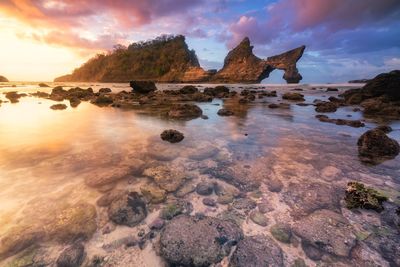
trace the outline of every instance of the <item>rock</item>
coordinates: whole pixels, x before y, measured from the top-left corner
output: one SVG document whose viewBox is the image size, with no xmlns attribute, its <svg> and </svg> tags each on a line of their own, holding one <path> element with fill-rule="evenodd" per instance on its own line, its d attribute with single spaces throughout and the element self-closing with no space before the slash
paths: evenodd
<svg viewBox="0 0 400 267">
<path fill-rule="evenodd" d="M 164 227 L 165 223 L 164 219 L 158 218 L 154 220 L 149 226 L 150 229 L 153 230 L 160 230 Z"/>
<path fill-rule="evenodd" d="M 240 199 L 235 199 L 233 205 L 234 208 L 240 210 L 251 210 L 257 207 L 257 205 L 255 201 L 251 199 L 245 198 L 238 198 Z"/>
<path fill-rule="evenodd" d="M 167 196 L 166 191 L 156 186 L 146 185 L 147 186 L 143 186 L 140 188 L 141 192 L 145 198 L 145 199 L 151 203 L 156 204 L 164 202 Z"/>
<path fill-rule="evenodd" d="M 18 103 L 20 98 L 26 96 L 26 94 L 20 94 L 16 92 L 7 92 L 5 93 L 4 93 L 6 98 L 10 100 L 11 103 Z"/>
<path fill-rule="evenodd" d="M 183 185 L 175 192 L 175 196 L 181 198 L 195 191 L 196 190 L 196 186 L 195 184 L 191 182 L 188 182 Z"/>
<path fill-rule="evenodd" d="M 274 225 L 270 228 L 270 232 L 275 239 L 283 243 L 285 243 L 289 244 L 291 241 L 292 233 L 291 229 L 289 225 L 279 223 Z"/>
<path fill-rule="evenodd" d="M 177 170 L 170 168 L 166 166 L 160 165 L 160 166 L 148 168 L 143 173 L 144 175 L 149 177 L 152 178 L 157 185 L 168 192 L 174 192 L 181 186 L 182 186 L 187 178 L 187 176 L 183 173 Z"/>
<path fill-rule="evenodd" d="M 297 258 L 297 260 L 296 258 L 291 266 L 292 267 L 307 267 L 307 265 L 303 259 L 301 258 Z"/>
<path fill-rule="evenodd" d="M 330 119 L 328 116 L 320 114 L 315 116 L 319 121 L 329 123 L 333 123 L 337 125 L 345 125 L 356 128 L 364 127 L 365 125 L 364 123 L 359 120 L 354 120 L 336 119 Z"/>
<path fill-rule="evenodd" d="M 170 264 L 180 266 L 208 266 L 219 262 L 230 252 L 230 248 L 238 242 L 242 237 L 242 232 L 240 228 L 233 223 L 215 218 L 205 216 L 201 218 L 183 215 L 175 218 L 168 223 L 163 230 L 160 237 L 160 253 L 163 258 L 167 260 Z"/>
<path fill-rule="evenodd" d="M 114 223 L 131 227 L 135 226 L 145 219 L 147 215 L 147 211 L 145 202 L 141 199 L 140 195 L 136 192 L 131 192 L 122 195 L 116 199 L 112 202 L 108 209 L 108 216 Z"/>
<path fill-rule="evenodd" d="M 210 198 L 204 198 L 202 201 L 203 204 L 207 206 L 214 207 L 217 205 L 216 201 L 214 199 Z"/>
<path fill-rule="evenodd" d="M 184 135 L 180 132 L 176 130 L 170 129 L 168 130 L 164 130 L 160 135 L 162 140 L 167 141 L 171 143 L 176 143 L 181 141 L 184 139 Z"/>
<path fill-rule="evenodd" d="M 323 101 L 316 104 L 316 108 L 315 111 L 318 112 L 323 113 L 336 112 L 338 105 L 332 102 L 327 102 Z"/>
<path fill-rule="evenodd" d="M 9 82 L 9 80 L 5 77 L 0 75 L 0 82 Z"/>
<path fill-rule="evenodd" d="M 390 159 L 394 158 L 398 155 L 400 151 L 400 147 L 399 143 L 395 140 L 390 138 L 382 131 L 378 129 L 374 129 L 366 132 L 360 137 L 357 143 L 359 155 L 362 161 L 377 161 L 385 159 Z"/>
<path fill-rule="evenodd" d="M 130 176 L 130 175 L 139 174 L 143 171 L 144 162 L 140 160 L 136 159 L 132 159 L 131 162 L 132 163 L 131 167 L 124 166 L 122 167 L 107 168 L 103 169 L 100 168 L 88 174 L 85 178 L 85 184 L 91 187 L 98 187 L 103 186 L 107 184 L 113 183 Z"/>
<path fill-rule="evenodd" d="M 261 235 L 246 237 L 241 241 L 239 243 L 234 253 L 233 253 L 230 266 L 235 267 L 257 267 L 266 266 L 277 267 L 284 266 L 283 261 L 283 254 L 282 250 L 279 246 L 274 240 L 267 236 Z"/>
<path fill-rule="evenodd" d="M 279 105 L 275 103 L 272 103 L 267 106 L 272 109 L 279 108 Z"/>
<path fill-rule="evenodd" d="M 113 103 L 113 99 L 111 97 L 103 95 L 100 95 L 91 101 L 92 104 L 102 107 L 104 106 L 108 106 L 112 104 Z"/>
<path fill-rule="evenodd" d="M 70 246 L 65 249 L 59 256 L 56 262 L 57 266 L 58 267 L 80 267 L 85 257 L 85 254 L 84 247 L 81 243 L 77 243 Z"/>
<path fill-rule="evenodd" d="M 386 125 L 382 125 L 377 127 L 374 129 L 380 130 L 387 134 L 388 133 L 392 132 L 393 130 L 390 126 Z"/>
<path fill-rule="evenodd" d="M 70 106 L 74 108 L 78 106 L 79 106 L 79 105 L 81 102 L 82 101 L 77 98 L 72 98 L 68 101 L 70 101 Z M 63 104 L 58 104 L 61 105 Z"/>
<path fill-rule="evenodd" d="M 367 83 L 362 89 L 363 93 L 367 94 L 373 97 L 377 97 L 382 95 L 386 95 L 393 100 L 400 100 L 400 93 L 399 89 L 400 79 L 400 70 L 395 70 L 388 73 L 383 73 L 378 75 Z"/>
<path fill-rule="evenodd" d="M 345 197 L 346 205 L 348 209 L 361 208 L 367 209 L 371 209 L 379 212 L 384 210 L 382 203 L 388 200 L 388 198 L 384 196 L 377 191 L 371 188 L 365 187 L 364 184 L 357 182 L 348 182 Z"/>
<path fill-rule="evenodd" d="M 315 261 L 317 261 L 321 260 L 325 253 L 318 248 L 314 246 L 309 242 L 305 241 L 302 241 L 301 244 L 303 250 L 307 257 Z"/>
<path fill-rule="evenodd" d="M 204 94 L 216 97 L 220 97 L 224 95 L 229 94 L 230 90 L 225 86 L 217 86 L 213 88 L 205 88 L 204 90 Z"/>
<path fill-rule="evenodd" d="M 263 227 L 266 227 L 268 224 L 268 220 L 266 216 L 260 212 L 255 210 L 253 210 L 250 214 L 250 218 L 254 223 L 259 225 Z"/>
<path fill-rule="evenodd" d="M 293 92 L 288 92 L 284 94 L 283 94 L 282 98 L 287 100 L 298 101 L 305 101 L 304 97 L 305 96 L 299 93 Z"/>
<path fill-rule="evenodd" d="M 190 214 L 193 208 L 191 203 L 190 202 L 182 201 L 174 201 L 176 202 L 169 203 L 162 209 L 160 213 L 160 217 L 163 219 L 170 220 L 175 217 L 182 214 Z"/>
<path fill-rule="evenodd" d="M 283 78 L 289 83 L 298 83 L 302 78 L 296 67 L 296 63 L 301 57 L 305 48 L 304 46 L 300 47 L 276 56 L 270 57 L 265 60 L 260 59 L 253 54 L 253 46 L 251 46 L 249 38 L 245 37 L 239 45 L 229 52 L 225 59 L 223 68 L 211 77 L 211 81 L 225 83 L 260 83 L 263 79 L 267 78 L 274 69 L 281 69 L 285 71 Z"/>
<path fill-rule="evenodd" d="M 348 222 L 341 214 L 328 210 L 318 210 L 306 217 L 294 223 L 293 228 L 294 233 L 315 247 L 325 252 L 334 254 L 338 256 L 347 257 L 356 243 L 356 237 L 353 233 L 353 230 Z"/>
<path fill-rule="evenodd" d="M 157 90 L 157 88 L 154 82 L 150 81 L 130 81 L 130 87 L 132 87 L 134 93 L 147 94 L 153 92 Z"/>
<path fill-rule="evenodd" d="M 191 85 L 186 85 L 188 86 L 185 86 L 180 89 L 179 88 L 179 93 L 184 94 L 193 94 L 198 92 L 199 91 L 196 87 Z"/>
<path fill-rule="evenodd" d="M 48 87 L 50 86 L 44 83 L 39 83 L 38 86 L 41 87 Z"/>
<path fill-rule="evenodd" d="M 46 230 L 48 235 L 53 239 L 63 242 L 69 242 L 81 239 L 85 240 L 90 239 L 97 229 L 97 214 L 95 206 L 90 204 L 81 202 L 74 205 L 63 210 L 58 214 L 54 215 L 56 216 L 55 222 L 48 226 Z"/>
<path fill-rule="evenodd" d="M 56 110 L 63 110 L 67 108 L 68 107 L 64 104 L 57 104 L 50 106 L 51 109 Z"/>
<path fill-rule="evenodd" d="M 326 92 L 335 92 L 339 91 L 338 88 L 328 88 L 327 87 Z"/>
<path fill-rule="evenodd" d="M 230 116 L 234 115 L 234 112 L 231 111 L 227 109 L 221 108 L 223 109 L 218 110 L 217 114 L 220 116 Z"/>
<path fill-rule="evenodd" d="M 107 207 L 111 204 L 113 200 L 119 197 L 125 193 L 127 192 L 123 190 L 114 190 L 112 191 L 107 193 L 100 197 L 96 202 L 96 204 L 100 207 Z"/>
<path fill-rule="evenodd" d="M 113 91 L 109 88 L 101 88 L 100 90 L 99 88 L 99 93 L 102 94 L 112 93 L 111 92 Z"/>
<path fill-rule="evenodd" d="M 171 107 L 167 114 L 169 118 L 176 119 L 194 119 L 202 116 L 202 111 L 197 105 L 191 104 L 176 104 L 172 106 Z"/>
<path fill-rule="evenodd" d="M 201 182 L 197 184 L 196 188 L 196 192 L 200 195 L 207 196 L 212 194 L 214 189 L 214 184 L 209 182 Z"/>
<path fill-rule="evenodd" d="M 267 185 L 269 191 L 274 192 L 280 192 L 283 188 L 284 185 L 283 184 L 279 179 L 275 178 L 276 179 L 271 179 L 265 180 L 265 182 Z"/>
</svg>

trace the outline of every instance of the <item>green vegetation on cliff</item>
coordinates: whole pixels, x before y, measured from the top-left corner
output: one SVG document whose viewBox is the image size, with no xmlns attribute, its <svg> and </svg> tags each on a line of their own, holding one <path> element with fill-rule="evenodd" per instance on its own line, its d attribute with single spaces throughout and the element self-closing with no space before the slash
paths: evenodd
<svg viewBox="0 0 400 267">
<path fill-rule="evenodd" d="M 175 36 L 164 35 L 150 41 L 134 43 L 126 47 L 119 45 L 115 46 L 113 51 L 106 54 L 99 54 L 85 63 L 79 68 L 75 69 L 72 74 L 59 77 L 55 79 L 56 82 L 75 81 L 121 82 L 126 82 L 132 80 L 139 80 L 172 81 L 179 80 L 182 74 L 192 67 L 200 67 L 196 54 L 193 50 L 189 50 L 185 41 L 185 37 L 181 35 Z"/>
</svg>

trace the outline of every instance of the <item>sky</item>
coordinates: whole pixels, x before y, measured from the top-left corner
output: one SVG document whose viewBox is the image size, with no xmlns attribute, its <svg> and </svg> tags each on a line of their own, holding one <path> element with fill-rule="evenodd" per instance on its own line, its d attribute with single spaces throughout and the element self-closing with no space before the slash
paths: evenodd
<svg viewBox="0 0 400 267">
<path fill-rule="evenodd" d="M 206 69 L 221 68 L 227 52 L 248 35 L 254 47 L 254 53 L 262 59 L 302 45 L 306 45 L 306 52 L 297 64 L 305 83 L 345 82 L 349 80 L 373 77 L 380 73 L 400 68 L 400 0 L 96 0 L 0 0 L 0 74 L 14 81 L 50 81 L 58 76 L 70 73 L 95 54 L 110 51 L 115 44 L 127 45 L 133 42 L 151 39 L 163 34 L 184 34 L 190 48 L 195 50 L 202 66 Z M 284 72 L 276 70 L 264 83 L 283 83 L 282 76 Z"/>
</svg>

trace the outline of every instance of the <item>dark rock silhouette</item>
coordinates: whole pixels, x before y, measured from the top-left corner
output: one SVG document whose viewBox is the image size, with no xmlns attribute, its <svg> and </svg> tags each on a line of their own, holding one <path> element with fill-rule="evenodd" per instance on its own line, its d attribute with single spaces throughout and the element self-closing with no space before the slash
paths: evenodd
<svg viewBox="0 0 400 267">
<path fill-rule="evenodd" d="M 9 80 L 5 77 L 0 75 L 0 82 L 9 82 Z"/>
</svg>

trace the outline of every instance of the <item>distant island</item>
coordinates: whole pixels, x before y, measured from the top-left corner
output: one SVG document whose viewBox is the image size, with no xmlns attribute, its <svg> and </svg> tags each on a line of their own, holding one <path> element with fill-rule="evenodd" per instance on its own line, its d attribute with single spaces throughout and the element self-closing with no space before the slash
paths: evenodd
<svg viewBox="0 0 400 267">
<path fill-rule="evenodd" d="M 5 77 L 0 75 L 0 82 L 9 82 L 9 80 Z"/>
<path fill-rule="evenodd" d="M 253 46 L 251 46 L 249 38 L 244 38 L 240 44 L 228 53 L 224 61 L 224 67 L 220 70 L 204 70 L 200 65 L 194 49 L 190 51 L 185 41 L 185 37 L 181 35 L 175 36 L 168 36 L 164 35 L 150 41 L 133 43 L 127 47 L 117 45 L 113 51 L 107 54 L 99 54 L 89 60 L 70 74 L 56 78 L 54 82 L 127 82 L 131 80 L 152 80 L 157 82 L 174 83 L 201 83 L 205 82 L 216 83 L 258 83 L 267 78 L 273 70 L 278 69 L 285 71 L 283 78 L 289 83 L 299 83 L 302 77 L 297 68 L 296 64 L 303 54 L 306 46 L 302 46 L 279 55 L 261 59 L 253 54 Z"/>
</svg>

